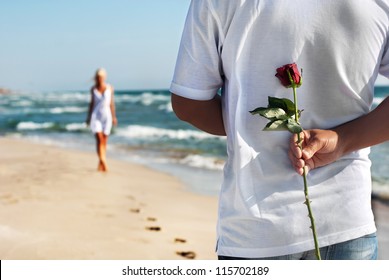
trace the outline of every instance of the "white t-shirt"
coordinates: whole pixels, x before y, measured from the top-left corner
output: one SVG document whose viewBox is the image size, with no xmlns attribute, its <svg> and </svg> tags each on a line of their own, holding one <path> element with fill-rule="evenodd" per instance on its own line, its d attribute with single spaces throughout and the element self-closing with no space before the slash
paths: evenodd
<svg viewBox="0 0 389 280">
<path fill-rule="evenodd" d="M 293 170 L 287 156 L 290 132 L 262 132 L 267 120 L 258 116 L 252 116 L 249 111 L 261 106 L 267 106 L 267 96 L 273 96 L 293 99 L 291 89 L 285 89 L 274 75 L 277 67 L 294 62 L 303 69 L 303 84 L 298 90 L 299 108 L 304 110 L 300 120 L 304 128 L 330 128 L 354 119 L 369 112 L 371 108 L 375 81 L 379 72 L 389 78 L 389 56 L 387 43 L 389 27 L 389 1 L 341 0 L 332 1 L 298 0 L 291 1 L 283 0 L 193 0 L 186 21 L 171 90 L 175 94 L 195 100 L 210 100 L 222 89 L 223 115 L 227 136 L 228 159 L 224 171 L 224 179 L 220 195 L 217 250 L 218 255 L 241 257 L 265 257 L 296 253 L 313 249 L 314 245 L 303 192 L 303 179 Z M 347 155 L 330 165 L 311 171 L 308 176 L 309 191 L 316 223 L 318 238 L 321 247 L 357 238 L 376 231 L 370 202 L 371 184 L 369 149 L 363 149 Z"/>
</svg>

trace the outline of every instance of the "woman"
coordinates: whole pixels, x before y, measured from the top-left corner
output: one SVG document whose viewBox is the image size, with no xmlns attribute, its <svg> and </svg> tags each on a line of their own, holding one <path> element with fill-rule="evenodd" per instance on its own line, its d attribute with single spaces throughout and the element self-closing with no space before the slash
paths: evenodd
<svg viewBox="0 0 389 280">
<path fill-rule="evenodd" d="M 88 112 L 87 123 L 90 127 L 96 138 L 97 153 L 99 158 L 98 171 L 105 172 L 107 171 L 106 154 L 107 141 L 111 131 L 112 125 L 117 125 L 117 120 L 115 112 L 114 95 L 114 90 L 112 86 L 106 83 L 107 72 L 101 68 L 96 71 L 95 78 L 95 85 L 91 89 L 91 99 Z"/>
</svg>

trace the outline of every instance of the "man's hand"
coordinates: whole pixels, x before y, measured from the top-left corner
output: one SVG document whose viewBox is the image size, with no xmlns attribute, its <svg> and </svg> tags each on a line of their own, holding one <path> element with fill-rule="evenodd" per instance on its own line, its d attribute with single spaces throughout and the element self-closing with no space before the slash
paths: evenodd
<svg viewBox="0 0 389 280">
<path fill-rule="evenodd" d="M 298 144 L 297 136 L 295 133 L 291 138 L 289 152 L 289 157 L 293 166 L 298 174 L 302 175 L 304 171 L 304 165 L 306 168 L 306 172 L 313 169 L 329 164 L 335 161 L 343 155 L 342 151 L 342 147 L 340 144 L 338 133 L 333 130 L 323 130 L 316 129 L 312 130 L 305 130 L 300 135 L 301 137 L 302 151 Z"/>
<path fill-rule="evenodd" d="M 351 152 L 364 148 L 373 146 L 389 140 L 389 130 L 385 122 L 389 116 L 389 98 L 386 98 L 378 107 L 371 112 L 352 121 L 343 124 L 333 129 L 327 130 L 307 130 L 301 133 L 303 151 L 301 151 L 296 142 L 298 136 L 293 136 L 290 143 L 289 157 L 294 168 L 299 174 L 303 174 L 303 167 L 306 166 L 307 171 L 319 167 L 332 163 L 342 156 Z"/>
</svg>

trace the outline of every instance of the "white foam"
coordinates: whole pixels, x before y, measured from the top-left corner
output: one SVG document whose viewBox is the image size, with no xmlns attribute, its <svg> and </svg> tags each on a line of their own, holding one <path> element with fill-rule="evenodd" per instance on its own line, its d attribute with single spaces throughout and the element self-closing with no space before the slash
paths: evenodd
<svg viewBox="0 0 389 280">
<path fill-rule="evenodd" d="M 62 92 L 64 93 L 56 92 L 53 92 L 49 93 L 44 93 L 38 97 L 44 101 L 55 102 L 64 101 L 68 102 L 89 101 L 90 99 L 90 94 L 86 93 L 76 92 Z"/>
<path fill-rule="evenodd" d="M 188 155 L 183 159 L 179 161 L 179 163 L 191 166 L 191 167 L 202 168 L 213 170 L 222 170 L 224 166 L 225 162 L 217 158 L 211 157 L 207 157 L 199 155 Z"/>
<path fill-rule="evenodd" d="M 140 96 L 140 102 L 145 106 L 149 106 L 155 102 L 156 100 L 157 95 L 155 96 L 151 93 L 146 93 L 148 92 L 144 93 Z"/>
<path fill-rule="evenodd" d="M 373 182 L 373 192 L 378 195 L 381 196 L 389 197 L 389 185 L 385 183 L 381 183 L 374 181 Z"/>
<path fill-rule="evenodd" d="M 220 137 L 211 135 L 204 132 L 192 130 L 180 130 L 166 129 L 153 127 L 134 125 L 130 125 L 123 129 L 118 129 L 117 135 L 125 137 L 143 139 L 152 137 L 155 138 L 162 138 L 166 137 L 168 138 L 181 140 L 190 139 L 203 139 L 218 138 L 222 138 Z"/>
<path fill-rule="evenodd" d="M 373 106 L 377 106 L 387 97 L 374 97 L 373 102 Z"/>
<path fill-rule="evenodd" d="M 136 95 L 128 94 L 118 95 L 114 97 L 117 102 L 124 101 L 132 103 L 140 103 L 145 106 L 149 106 L 155 103 L 156 102 L 170 102 L 170 96 L 168 95 L 158 94 L 154 94 L 150 92 L 143 92 L 142 94 Z"/>
<path fill-rule="evenodd" d="M 160 105 L 158 108 L 158 110 L 163 111 L 170 113 L 174 111 L 173 110 L 172 104 L 170 101 L 169 103 Z"/>
<path fill-rule="evenodd" d="M 12 102 L 12 106 L 19 107 L 28 107 L 33 106 L 33 102 L 29 100 L 20 100 Z"/>
<path fill-rule="evenodd" d="M 77 107 L 56 107 L 49 110 L 49 112 L 53 114 L 71 113 L 75 113 L 86 112 L 87 110 L 87 108 Z"/>
<path fill-rule="evenodd" d="M 41 123 L 29 122 L 21 122 L 17 125 L 16 129 L 19 130 L 33 130 L 46 129 L 51 127 L 54 126 L 54 123 L 50 122 Z"/>
<path fill-rule="evenodd" d="M 70 123 L 72 124 L 68 124 L 65 126 L 66 130 L 71 131 L 79 131 L 86 130 L 87 128 L 87 127 L 86 123 Z"/>
</svg>

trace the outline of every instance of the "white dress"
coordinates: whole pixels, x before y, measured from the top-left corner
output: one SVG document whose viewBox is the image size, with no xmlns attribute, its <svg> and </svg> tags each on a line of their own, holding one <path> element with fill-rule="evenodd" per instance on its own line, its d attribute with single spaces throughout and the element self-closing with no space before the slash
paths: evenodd
<svg viewBox="0 0 389 280">
<path fill-rule="evenodd" d="M 108 84 L 105 90 L 102 94 L 94 87 L 92 92 L 93 96 L 93 109 L 91 117 L 90 127 L 93 133 L 103 132 L 105 135 L 109 135 L 111 131 L 112 127 L 112 115 L 110 106 L 111 104 L 112 88 Z"/>
</svg>

